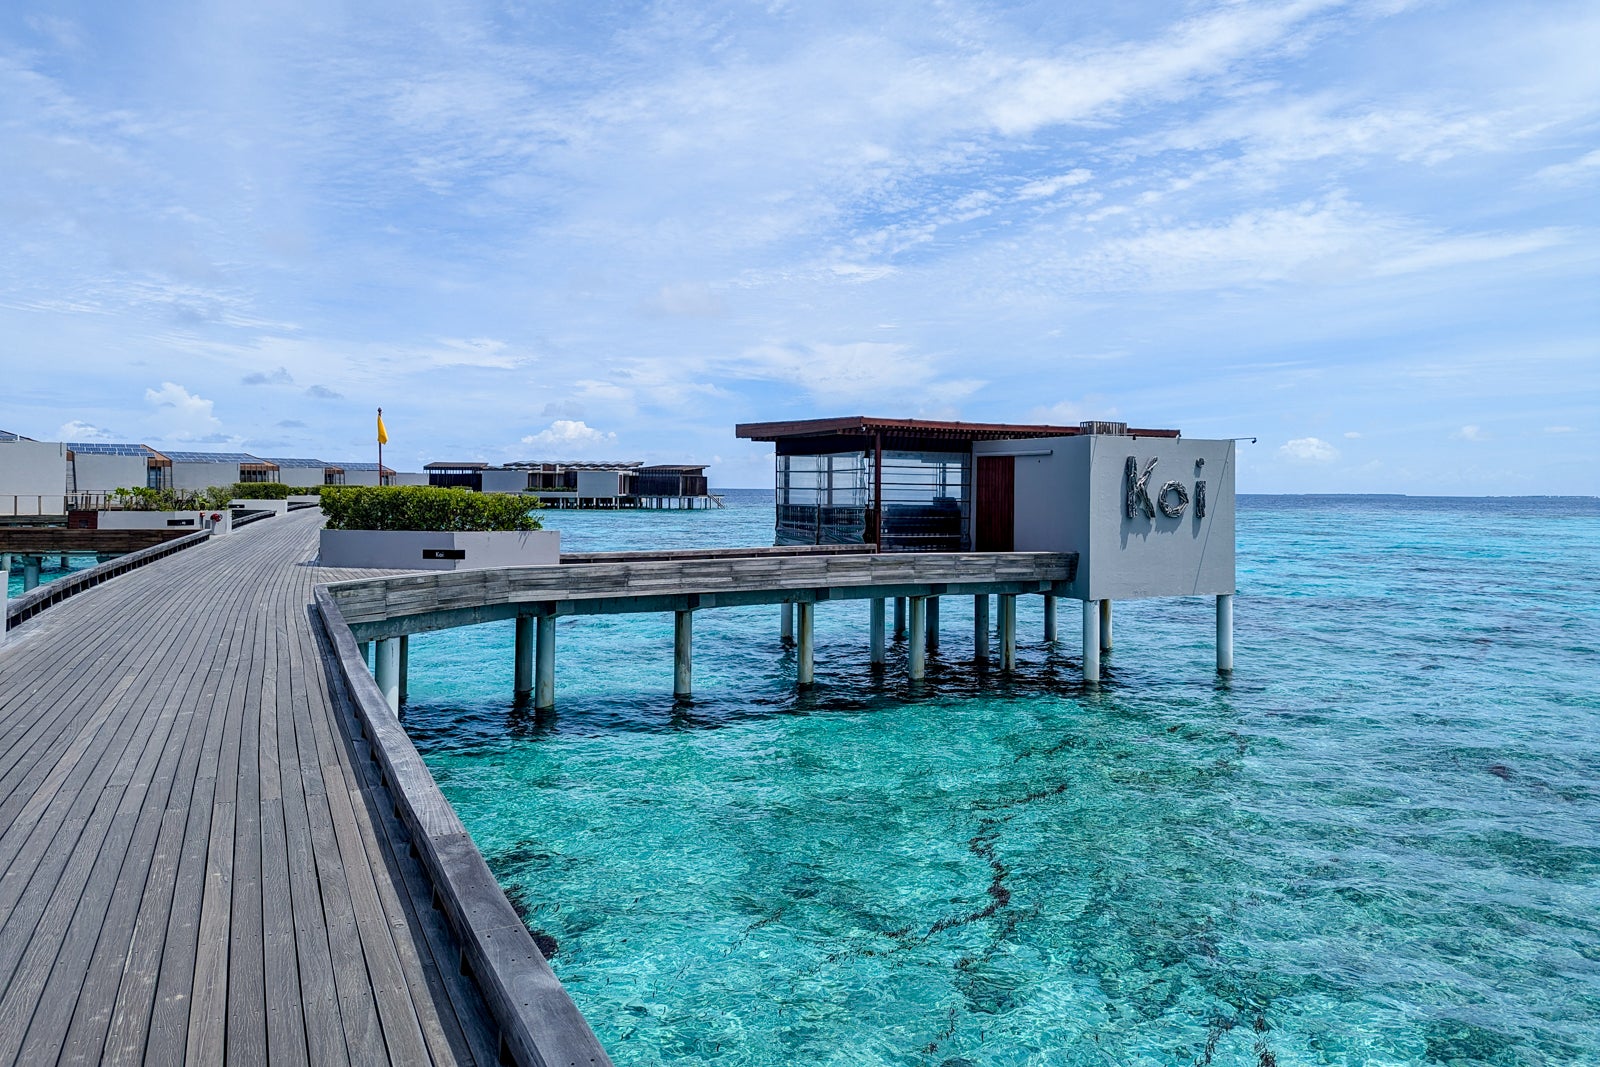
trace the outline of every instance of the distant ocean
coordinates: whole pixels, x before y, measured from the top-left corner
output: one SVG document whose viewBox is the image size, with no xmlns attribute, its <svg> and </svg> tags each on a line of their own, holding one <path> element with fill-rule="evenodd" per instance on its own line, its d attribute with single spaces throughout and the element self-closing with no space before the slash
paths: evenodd
<svg viewBox="0 0 1600 1067">
<path fill-rule="evenodd" d="M 558 710 L 548 722 L 511 710 L 511 626 L 498 624 L 413 639 L 407 727 L 525 920 L 555 945 L 554 967 L 618 1063 L 999 1065 L 1600 1064 L 1600 501 L 1582 498 L 1240 497 L 1237 674 L 1227 683 L 1212 673 L 1212 604 L 1203 598 L 1118 603 L 1106 686 L 1090 693 L 1078 683 L 1076 612 L 1064 612 L 1061 644 L 1042 645 L 1039 598 L 1023 598 L 1021 668 L 1012 680 L 972 667 L 970 598 L 945 600 L 942 644 L 925 689 L 907 687 L 901 646 L 881 679 L 866 668 L 865 604 L 819 606 L 816 690 L 798 695 L 773 608 L 703 611 L 696 619 L 696 701 L 674 708 L 669 617 L 595 617 L 559 623 Z M 548 512 L 571 550 L 771 543 L 771 493 L 730 491 L 726 511 L 653 513 Z"/>
</svg>

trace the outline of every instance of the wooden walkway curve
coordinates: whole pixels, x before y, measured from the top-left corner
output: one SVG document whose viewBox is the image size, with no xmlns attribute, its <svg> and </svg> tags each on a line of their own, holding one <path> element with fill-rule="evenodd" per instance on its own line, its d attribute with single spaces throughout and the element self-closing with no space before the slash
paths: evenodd
<svg viewBox="0 0 1600 1067">
<path fill-rule="evenodd" d="M 432 889 L 353 723 L 347 692 L 324 668 L 323 636 L 310 611 L 314 583 L 361 574 L 311 568 L 321 514 L 309 511 L 258 523 L 95 587 L 15 629 L 0 650 L 0 1063 L 403 1064 L 497 1062 L 499 1039 L 475 984 L 460 973 L 460 948 L 432 901 Z"/>
</svg>

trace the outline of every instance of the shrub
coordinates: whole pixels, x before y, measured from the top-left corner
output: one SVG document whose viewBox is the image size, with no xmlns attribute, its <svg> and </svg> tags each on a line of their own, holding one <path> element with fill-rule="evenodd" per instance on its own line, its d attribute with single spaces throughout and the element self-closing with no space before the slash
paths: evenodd
<svg viewBox="0 0 1600 1067">
<path fill-rule="evenodd" d="M 231 492 L 231 499 L 258 500 L 279 500 L 286 499 L 290 496 L 319 495 L 323 486 L 308 486 L 298 487 L 275 482 L 263 483 L 234 483 Z"/>
<path fill-rule="evenodd" d="M 232 486 L 214 486 L 201 490 L 158 489 L 147 487 L 117 488 L 111 494 L 119 507 L 131 510 L 178 511 L 195 510 L 220 510 L 226 508 L 232 496 Z"/>
<path fill-rule="evenodd" d="M 470 531 L 529 531 L 541 529 L 541 523 L 529 510 L 539 506 L 536 498 L 508 494 L 480 493 L 468 489 L 420 486 L 351 487 L 330 485 L 321 492 L 321 506 L 328 530 L 419 531 L 465 532 Z"/>
</svg>

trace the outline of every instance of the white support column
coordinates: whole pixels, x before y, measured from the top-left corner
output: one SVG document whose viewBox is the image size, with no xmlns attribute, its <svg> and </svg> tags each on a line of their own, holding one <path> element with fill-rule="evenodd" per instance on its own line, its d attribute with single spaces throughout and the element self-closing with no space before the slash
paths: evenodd
<svg viewBox="0 0 1600 1067">
<path fill-rule="evenodd" d="M 674 697 L 683 700 L 692 697 L 693 621 L 693 612 L 689 610 L 678 610 L 675 614 L 674 647 Z"/>
<path fill-rule="evenodd" d="M 1219 673 L 1231 673 L 1234 668 L 1233 625 L 1233 594 L 1219 594 L 1216 598 L 1216 643 L 1217 669 Z"/>
<path fill-rule="evenodd" d="M 1000 594 L 999 599 L 999 619 L 1001 654 L 1001 669 L 1005 672 L 1013 672 L 1016 668 L 1016 594 Z"/>
<path fill-rule="evenodd" d="M 398 699 L 401 706 L 405 705 L 408 700 L 409 648 L 409 635 L 402 635 L 398 638 L 399 644 L 399 688 Z"/>
<path fill-rule="evenodd" d="M 794 644 L 795 604 L 791 602 L 784 602 L 780 607 L 780 642 L 786 647 Z"/>
<path fill-rule="evenodd" d="M 927 614 L 928 648 L 929 652 L 936 652 L 939 646 L 940 622 L 940 597 L 930 595 L 927 599 Z"/>
<path fill-rule="evenodd" d="M 1112 621 L 1113 613 L 1112 609 L 1113 601 L 1108 598 L 1100 601 L 1100 647 L 1103 652 L 1109 652 L 1113 650 L 1112 627 Z"/>
<path fill-rule="evenodd" d="M 69 555 L 64 552 L 60 554 L 59 561 L 59 570 L 66 571 L 70 569 L 70 562 Z"/>
<path fill-rule="evenodd" d="M 990 607 L 990 599 L 988 594 L 974 595 L 974 635 L 975 661 L 981 664 L 988 663 L 991 644 Z"/>
<path fill-rule="evenodd" d="M 536 624 L 536 654 L 534 694 L 534 706 L 536 710 L 546 710 L 554 707 L 555 661 L 555 615 L 539 615 Z"/>
<path fill-rule="evenodd" d="M 391 711 L 398 713 L 399 707 L 399 657 L 398 640 L 390 638 L 378 640 L 376 650 L 375 679 Z"/>
<path fill-rule="evenodd" d="M 886 606 L 884 598 L 879 597 L 869 600 L 869 629 L 870 663 L 875 666 L 882 666 L 885 662 L 885 628 Z"/>
<path fill-rule="evenodd" d="M 927 624 L 926 597 L 909 597 L 908 676 L 913 680 L 921 680 L 925 677 Z"/>
<path fill-rule="evenodd" d="M 810 687 L 814 681 L 814 618 L 815 604 L 810 602 L 801 602 L 797 605 L 798 611 L 797 682 L 800 687 Z"/>
<path fill-rule="evenodd" d="M 535 638 L 536 620 L 532 616 L 517 616 L 515 620 L 514 655 L 514 702 L 521 705 L 531 697 L 534 686 Z"/>
<path fill-rule="evenodd" d="M 22 556 L 23 572 L 23 592 L 27 592 L 37 588 L 40 583 L 42 564 L 42 557 L 35 555 Z"/>
<path fill-rule="evenodd" d="M 1057 620 L 1057 599 L 1054 595 L 1046 594 L 1043 598 L 1044 619 L 1043 638 L 1045 643 L 1052 644 L 1056 643 L 1058 633 Z"/>
<path fill-rule="evenodd" d="M 1100 683 L 1100 636 L 1099 632 L 1100 612 L 1099 601 L 1087 600 L 1083 602 L 1082 621 L 1082 650 L 1083 678 L 1086 683 L 1096 684 Z"/>
<path fill-rule="evenodd" d="M 907 630 L 907 597 L 895 597 L 894 602 L 894 627 L 893 638 L 898 641 L 905 638 Z"/>
</svg>

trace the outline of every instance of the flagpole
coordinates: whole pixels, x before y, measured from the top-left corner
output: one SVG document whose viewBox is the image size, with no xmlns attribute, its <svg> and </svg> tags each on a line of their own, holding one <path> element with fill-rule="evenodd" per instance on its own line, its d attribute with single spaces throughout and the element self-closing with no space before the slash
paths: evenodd
<svg viewBox="0 0 1600 1067">
<path fill-rule="evenodd" d="M 382 454 L 383 444 L 381 435 L 380 433 L 378 443 L 378 480 L 377 485 L 381 486 L 384 484 L 382 480 Z M 377 415 L 380 427 L 382 423 L 382 407 L 377 407 Z"/>
</svg>

